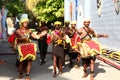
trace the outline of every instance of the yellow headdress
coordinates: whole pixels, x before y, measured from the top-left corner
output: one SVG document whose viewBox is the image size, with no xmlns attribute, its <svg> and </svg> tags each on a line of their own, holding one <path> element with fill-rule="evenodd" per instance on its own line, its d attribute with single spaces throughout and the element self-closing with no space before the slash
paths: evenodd
<svg viewBox="0 0 120 80">
<path fill-rule="evenodd" d="M 29 22 L 29 19 L 28 18 L 24 18 L 20 20 L 20 25 L 24 22 Z"/>
<path fill-rule="evenodd" d="M 64 23 L 69 23 L 68 19 L 67 21 L 66 19 Z"/>
<path fill-rule="evenodd" d="M 72 26 L 72 24 L 76 24 L 76 21 L 72 21 L 71 24 Z"/>
<path fill-rule="evenodd" d="M 61 25 L 61 22 L 60 21 L 56 21 L 55 23 L 54 21 L 54 26 L 57 25 Z"/>
<path fill-rule="evenodd" d="M 91 21 L 90 17 L 87 17 L 83 19 L 83 22 L 87 21 Z"/>
</svg>

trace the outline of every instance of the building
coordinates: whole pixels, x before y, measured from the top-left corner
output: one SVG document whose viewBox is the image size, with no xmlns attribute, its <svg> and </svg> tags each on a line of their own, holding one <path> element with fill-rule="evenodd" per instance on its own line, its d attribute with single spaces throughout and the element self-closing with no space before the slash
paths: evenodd
<svg viewBox="0 0 120 80">
<path fill-rule="evenodd" d="M 82 19 L 86 17 L 90 17 L 91 21 L 91 25 L 90 25 L 97 33 L 101 33 L 108 34 L 109 36 L 109 38 L 100 38 L 99 40 L 103 46 L 103 47 L 113 49 L 118 50 L 120 49 L 119 44 L 120 46 L 120 31 L 119 33 L 120 29 L 120 1 L 118 0 L 64 0 L 65 2 L 65 20 L 67 20 L 71 21 L 75 19 L 77 22 L 77 28 L 80 28 L 82 25 Z M 72 8 L 71 6 L 72 4 Z"/>
</svg>

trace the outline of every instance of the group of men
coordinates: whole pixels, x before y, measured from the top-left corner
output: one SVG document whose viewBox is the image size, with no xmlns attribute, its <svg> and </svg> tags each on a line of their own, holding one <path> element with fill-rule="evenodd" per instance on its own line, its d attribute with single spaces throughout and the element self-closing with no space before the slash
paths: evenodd
<svg viewBox="0 0 120 80">
<path fill-rule="evenodd" d="M 58 68 L 58 74 L 62 74 L 62 66 L 65 65 L 65 55 L 68 54 L 69 56 L 70 66 L 74 66 L 73 65 L 72 59 L 74 55 L 77 55 L 76 60 L 77 58 L 77 66 L 80 62 L 80 58 L 82 61 L 83 69 L 84 73 L 83 78 L 87 77 L 87 66 L 90 66 L 90 79 L 93 80 L 94 75 L 94 65 L 95 59 L 97 54 L 99 54 L 101 49 L 100 48 L 99 44 L 92 40 L 93 37 L 99 38 L 100 37 L 108 37 L 108 35 L 104 34 L 96 34 L 94 30 L 90 27 L 89 28 L 90 23 L 90 19 L 84 19 L 83 26 L 82 28 L 78 29 L 76 27 L 76 23 L 75 21 L 69 22 L 70 21 L 65 21 L 63 28 L 60 21 L 58 21 L 54 22 L 54 28 L 51 33 L 49 33 L 51 37 L 50 42 L 51 42 L 53 47 L 52 48 L 52 54 L 54 70 L 54 74 L 53 77 L 56 77 L 57 71 L 56 73 L 56 68 Z M 38 40 L 38 43 L 40 51 L 41 60 L 41 64 L 44 64 L 46 59 L 45 60 L 45 56 L 47 52 L 47 45 L 48 47 L 46 40 L 47 42 L 47 34 L 46 37 L 40 38 L 40 40 Z M 43 32 L 46 28 L 47 31 L 49 29 L 44 26 Z M 96 45 L 98 49 L 95 48 L 95 44 Z M 39 42 L 42 41 L 41 43 Z M 42 28 L 41 26 L 40 28 Z"/>
<path fill-rule="evenodd" d="M 27 69 L 25 70 L 26 74 L 26 80 L 30 80 L 29 76 L 31 68 L 32 62 L 33 59 L 34 61 L 36 57 L 35 50 L 36 52 L 35 44 L 33 43 L 31 43 L 30 39 L 36 39 L 38 42 L 38 46 L 40 53 L 40 63 L 42 66 L 45 62 L 46 64 L 46 57 L 48 45 L 50 42 L 52 45 L 52 51 L 53 67 L 54 65 L 53 70 L 54 72 L 53 77 L 56 77 L 57 75 L 57 70 L 56 70 L 58 67 L 58 74 L 62 74 L 62 69 L 65 64 L 65 56 L 68 55 L 69 55 L 70 66 L 73 66 L 73 64 L 72 60 L 74 55 L 77 55 L 76 60 L 77 58 L 77 66 L 80 62 L 80 58 L 82 60 L 83 68 L 84 73 L 83 78 L 87 77 L 87 66 L 90 65 L 90 79 L 93 80 L 94 68 L 95 57 L 100 51 L 100 47 L 96 42 L 92 41 L 92 37 L 108 37 L 108 35 L 102 34 L 96 34 L 94 30 L 93 29 L 89 27 L 90 23 L 90 19 L 85 19 L 83 23 L 84 26 L 82 28 L 78 29 L 76 27 L 76 23 L 75 21 L 71 22 L 67 21 L 64 22 L 64 26 L 61 25 L 63 24 L 59 21 L 54 22 L 54 26 L 52 30 L 50 32 L 50 30 L 46 25 L 45 21 L 44 20 L 40 22 L 39 26 L 37 27 L 35 32 L 30 30 L 28 26 L 29 19 L 21 19 L 20 24 L 20 28 L 17 29 L 14 33 L 14 40 L 9 42 L 11 42 L 18 47 L 13 46 L 13 48 L 17 48 L 16 49 L 18 64 L 19 78 L 22 78 L 23 76 L 24 69 Z M 28 49 L 28 45 L 29 47 L 31 49 Z M 97 48 L 93 48 L 96 46 L 97 46 Z M 90 45 L 92 44 L 93 46 Z M 32 53 L 29 53 L 30 52 Z"/>
</svg>

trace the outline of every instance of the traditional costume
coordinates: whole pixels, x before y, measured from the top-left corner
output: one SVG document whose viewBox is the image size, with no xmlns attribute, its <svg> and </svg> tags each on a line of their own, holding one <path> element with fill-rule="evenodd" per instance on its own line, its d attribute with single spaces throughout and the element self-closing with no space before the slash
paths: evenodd
<svg viewBox="0 0 120 80">
<path fill-rule="evenodd" d="M 55 41 L 54 40 L 53 51 L 53 56 L 54 54 L 57 58 L 61 58 L 62 59 L 62 63 L 64 63 L 64 54 L 65 44 L 66 44 L 65 40 L 61 40 L 59 39 Z"/>
<path fill-rule="evenodd" d="M 54 38 L 53 41 L 53 53 L 52 51 L 53 55 L 57 56 L 55 57 L 60 57 L 62 59 L 62 63 L 64 60 L 64 52 L 65 44 L 65 40 L 63 39 L 59 39 L 60 35 L 63 37 L 65 37 L 62 35 L 64 34 L 59 31 L 54 31 L 56 30 L 52 31 L 55 33 L 53 34 L 52 34 Z M 54 25 L 61 24 L 61 23 L 56 21 L 54 24 Z"/>
<path fill-rule="evenodd" d="M 15 43 L 13 44 L 15 44 L 15 48 L 18 52 L 18 57 L 17 57 L 20 62 L 22 62 L 22 61 L 30 59 L 35 60 L 36 59 L 36 55 L 37 47 L 35 43 L 31 42 L 30 37 L 31 36 L 29 31 L 28 30 L 22 31 L 21 30 L 20 34 L 25 36 L 19 37 L 17 33 L 15 31 L 15 37 L 16 35 L 15 39 Z M 28 21 L 28 19 L 22 19 L 20 24 L 26 21 Z"/>
<path fill-rule="evenodd" d="M 69 56 L 70 58 L 70 65 L 72 68 L 72 59 L 76 59 L 77 57 L 77 61 L 76 63 L 77 65 L 74 65 L 78 67 L 78 66 L 80 60 L 79 55 L 80 54 L 73 49 L 73 47 L 78 43 L 76 42 L 80 42 L 81 41 L 79 36 L 78 33 L 77 29 L 76 28 L 76 21 L 72 21 L 71 24 L 71 37 L 70 35 L 71 45 L 70 43 L 71 47 Z"/>
<path fill-rule="evenodd" d="M 65 36 L 63 32 L 61 32 L 61 27 L 60 29 L 61 22 L 57 21 L 54 23 L 55 29 L 53 32 L 52 30 L 52 38 L 53 48 L 52 52 L 53 56 L 54 70 L 54 76 L 52 77 L 56 77 L 56 66 L 58 69 L 60 74 L 61 72 L 62 74 L 62 67 L 64 63 L 64 60 L 65 56 L 64 58 L 65 53 L 64 55 L 65 42 L 66 42 L 64 38 L 64 36 Z M 56 26 L 57 26 L 57 30 L 56 31 Z"/>
<path fill-rule="evenodd" d="M 82 60 L 82 63 L 85 64 L 85 62 L 88 66 L 90 64 L 90 60 L 93 59 L 94 61 L 96 57 L 94 57 L 98 54 L 100 54 L 102 49 L 99 43 L 100 42 L 98 42 L 94 40 L 92 40 L 92 34 L 88 34 L 88 33 L 85 29 L 83 26 L 83 31 L 84 29 L 87 34 L 83 37 L 81 38 L 81 42 L 78 42 L 76 47 L 75 45 L 74 48 L 77 47 L 81 56 Z"/>
<path fill-rule="evenodd" d="M 15 46 L 11 46 L 13 47 L 15 52 L 17 56 L 17 60 L 16 65 L 18 67 L 19 73 L 19 77 L 17 78 L 21 78 L 23 77 L 23 73 L 25 69 L 26 75 L 26 79 L 29 80 L 29 76 L 31 68 L 32 60 L 35 60 L 36 58 L 36 54 L 37 48 L 36 44 L 31 41 L 30 38 L 33 37 L 33 36 L 31 31 L 29 30 L 27 26 L 28 26 L 28 22 L 29 22 L 27 18 L 23 18 L 22 20 L 21 18 L 20 26 L 22 26 L 13 33 L 15 34 L 12 34 L 8 41 Z M 39 39 L 39 36 L 36 35 L 34 36 L 36 39 L 38 36 Z M 35 36 L 36 36 L 37 36 L 36 38 Z"/>
<path fill-rule="evenodd" d="M 46 61 L 46 56 L 48 47 L 47 38 L 47 34 L 45 35 L 39 39 L 38 40 L 38 45 L 40 53 L 40 63 L 41 65 L 45 63 Z M 41 27 L 40 25 L 37 31 L 38 31 L 38 34 L 42 34 L 40 33 L 46 30 L 48 33 L 48 29 L 49 30 L 47 26 L 45 26 L 45 21 L 41 21 Z"/>
</svg>

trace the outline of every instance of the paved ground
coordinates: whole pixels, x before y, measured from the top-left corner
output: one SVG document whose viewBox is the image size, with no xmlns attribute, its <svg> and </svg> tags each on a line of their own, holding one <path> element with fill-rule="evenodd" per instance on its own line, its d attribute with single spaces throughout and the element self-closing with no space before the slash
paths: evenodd
<svg viewBox="0 0 120 80">
<path fill-rule="evenodd" d="M 89 75 L 88 77 L 84 79 L 85 78 L 81 78 L 81 77 L 83 73 L 82 65 L 81 67 L 80 65 L 79 69 L 74 68 L 74 67 L 72 68 L 68 67 L 68 63 L 66 60 L 66 65 L 63 69 L 63 74 L 58 76 L 55 78 L 51 77 L 53 76 L 53 66 L 51 56 L 51 54 L 48 54 L 47 56 L 47 60 L 46 64 L 42 65 L 39 64 L 39 54 L 36 60 L 34 61 L 33 62 L 31 73 L 30 75 L 31 79 L 32 80 L 89 80 Z M 103 62 L 99 60 L 96 60 L 95 67 L 95 80 L 119 80 L 120 78 L 119 73 L 120 75 L 120 71 L 115 68 L 110 66 Z M 15 62 L 16 56 L 14 55 L 3 55 L 1 56 L 0 54 L 0 59 L 2 59 L 6 60 L 7 63 L 5 64 L 1 64 L 0 67 L 0 80 L 17 80 L 18 73 L 16 68 L 15 66 Z M 24 80 L 23 78 L 22 80 Z M 89 68 L 88 69 L 89 71 Z"/>
</svg>

